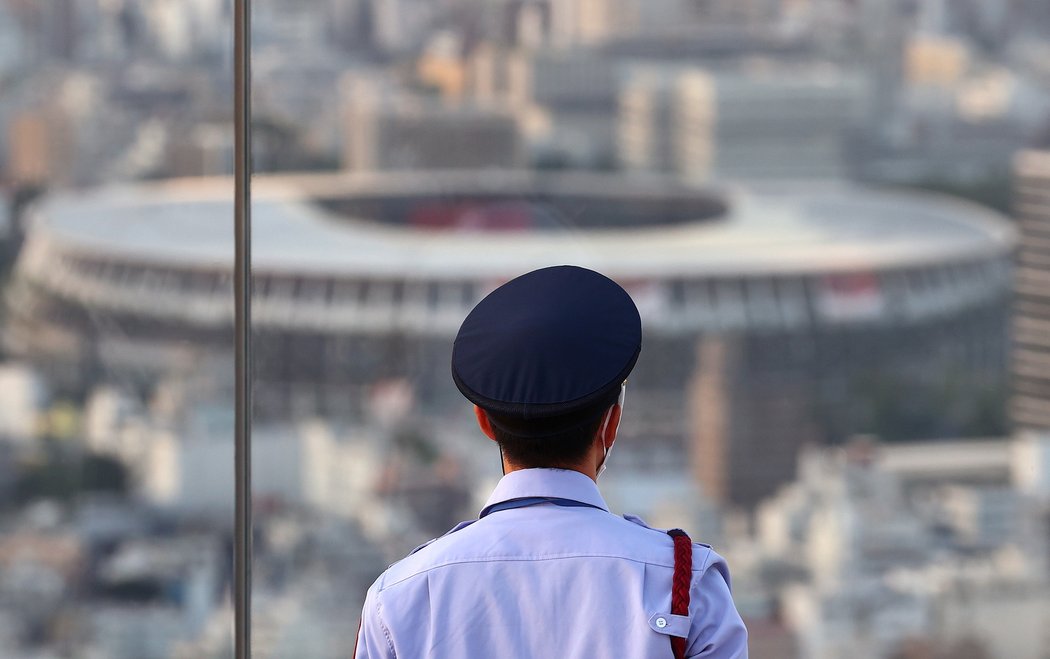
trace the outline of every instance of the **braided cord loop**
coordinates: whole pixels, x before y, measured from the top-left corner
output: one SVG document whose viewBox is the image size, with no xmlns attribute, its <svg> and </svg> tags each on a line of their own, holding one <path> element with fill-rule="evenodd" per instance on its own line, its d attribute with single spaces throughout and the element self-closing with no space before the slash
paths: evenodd
<svg viewBox="0 0 1050 659">
<path fill-rule="evenodd" d="M 673 529 L 666 532 L 672 537 L 674 544 L 674 569 L 672 581 L 672 592 L 671 613 L 675 615 L 688 616 L 688 611 L 690 600 L 690 590 L 692 574 L 692 543 L 688 535 L 680 529 Z M 685 659 L 686 637 L 670 636 L 670 642 L 675 659 Z"/>
</svg>

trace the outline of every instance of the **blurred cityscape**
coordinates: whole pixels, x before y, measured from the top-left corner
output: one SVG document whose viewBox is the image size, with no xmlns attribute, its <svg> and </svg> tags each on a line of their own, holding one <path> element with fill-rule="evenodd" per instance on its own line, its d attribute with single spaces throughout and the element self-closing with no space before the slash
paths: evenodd
<svg viewBox="0 0 1050 659">
<path fill-rule="evenodd" d="M 533 268 L 569 262 L 597 268 L 628 288 L 642 312 L 645 337 L 616 452 L 600 487 L 615 512 L 637 514 L 656 526 L 681 526 L 728 557 L 736 602 L 750 629 L 751 656 L 764 659 L 1046 659 L 1050 654 L 1050 4 L 1045 0 L 254 0 L 253 9 L 254 271 L 254 656 L 322 659 L 351 656 L 364 590 L 387 564 L 478 511 L 500 474 L 497 450 L 482 437 L 449 375 L 451 340 L 469 309 L 496 285 Z M 232 657 L 233 397 L 231 0 L 0 0 L 0 647 L 9 659 L 187 659 Z"/>
</svg>

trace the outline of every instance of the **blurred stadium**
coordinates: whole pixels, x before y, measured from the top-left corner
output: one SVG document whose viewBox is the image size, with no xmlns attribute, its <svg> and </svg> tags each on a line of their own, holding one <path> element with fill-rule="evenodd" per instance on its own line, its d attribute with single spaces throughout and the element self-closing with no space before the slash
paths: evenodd
<svg viewBox="0 0 1050 659">
<path fill-rule="evenodd" d="M 1005 337 L 1014 230 L 1004 218 L 973 205 L 913 192 L 880 192 L 843 184 L 773 184 L 703 188 L 664 179 L 637 179 L 613 175 L 443 171 L 362 175 L 266 176 L 255 187 L 254 329 L 262 359 L 255 364 L 258 418 L 268 420 L 315 416 L 352 420 L 375 383 L 398 379 L 410 382 L 421 414 L 440 415 L 464 406 L 448 383 L 452 336 L 467 313 L 490 289 L 522 272 L 553 263 L 580 263 L 607 273 L 629 288 L 644 313 L 646 353 L 630 383 L 636 407 L 624 428 L 637 469 L 672 469 L 691 453 L 706 494 L 726 503 L 753 505 L 793 477 L 798 450 L 805 444 L 838 444 L 855 434 L 874 433 L 902 440 L 1000 433 L 1004 422 L 995 414 L 1007 373 Z M 229 360 L 231 282 L 227 274 L 229 187 L 223 180 L 182 180 L 53 195 L 34 212 L 11 290 L 7 347 L 81 395 L 98 379 L 137 381 L 145 392 L 186 364 Z M 945 410 L 943 384 L 959 372 L 968 375 Z"/>
<path fill-rule="evenodd" d="M 735 600 L 750 629 L 751 656 L 767 659 L 1046 659 L 1050 595 L 1050 2 L 1024 0 L 252 0 L 254 427 L 252 446 L 255 552 L 251 593 L 255 657 L 331 659 L 349 656 L 363 591 L 388 562 L 477 512 L 501 469 L 449 375 L 450 339 L 470 307 L 501 282 L 532 268 L 566 262 L 596 267 L 625 285 L 643 312 L 645 339 L 615 454 L 600 487 L 613 512 L 638 514 L 655 526 L 684 528 L 728 557 Z M 0 653 L 7 659 L 226 659 L 232 656 L 233 398 L 233 83 L 229 0 L 0 0 Z"/>
</svg>

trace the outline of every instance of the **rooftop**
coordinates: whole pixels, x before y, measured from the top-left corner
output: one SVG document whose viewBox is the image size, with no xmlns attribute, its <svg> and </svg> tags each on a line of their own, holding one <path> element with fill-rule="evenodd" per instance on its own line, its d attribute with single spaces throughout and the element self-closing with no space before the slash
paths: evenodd
<svg viewBox="0 0 1050 659">
<path fill-rule="evenodd" d="M 902 191 L 882 192 L 847 185 L 779 184 L 746 189 L 731 186 L 716 190 L 670 185 L 666 181 L 585 174 L 539 175 L 527 172 L 428 172 L 257 177 L 253 186 L 253 258 L 257 271 L 414 276 L 436 279 L 464 277 L 502 278 L 554 263 L 573 262 L 624 277 L 697 276 L 870 270 L 980 259 L 1008 253 L 1015 239 L 1013 227 L 993 211 L 944 197 Z M 201 268 L 228 268 L 233 255 L 232 182 L 228 179 L 187 179 L 55 194 L 42 202 L 31 230 L 77 253 Z M 643 221 L 625 228 L 599 229 L 594 218 L 575 219 L 563 213 L 545 213 L 546 229 L 491 230 L 460 223 L 444 230 L 382 223 L 375 218 L 334 213 L 332 201 L 419 199 L 423 204 L 482 198 L 488 203 L 528 205 L 543 200 L 566 198 L 632 201 L 660 198 L 672 193 L 695 203 L 698 218 L 650 226 Z M 724 213 L 712 212 L 712 203 L 724 204 Z"/>
</svg>

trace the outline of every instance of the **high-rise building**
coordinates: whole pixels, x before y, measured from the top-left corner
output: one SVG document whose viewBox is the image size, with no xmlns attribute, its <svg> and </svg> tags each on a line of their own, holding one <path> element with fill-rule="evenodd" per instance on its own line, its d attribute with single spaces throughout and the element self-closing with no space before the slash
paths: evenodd
<svg viewBox="0 0 1050 659">
<path fill-rule="evenodd" d="M 5 75 L 19 64 L 25 55 L 25 49 L 24 38 L 14 15 L 9 6 L 0 3 L 0 75 Z"/>
<path fill-rule="evenodd" d="M 99 163 L 121 152 L 136 133 L 120 122 L 121 112 L 111 106 L 103 110 L 106 86 L 98 77 L 90 74 L 62 72 L 47 78 L 23 95 L 21 104 L 0 119 L 0 131 L 4 132 L 7 144 L 7 171 L 10 178 L 18 184 L 81 184 L 99 179 L 105 169 Z"/>
<path fill-rule="evenodd" d="M 844 178 L 849 165 L 849 136 L 860 124 L 866 89 L 861 78 L 814 66 L 763 70 L 709 70 L 693 67 L 656 67 L 633 70 L 620 89 L 618 151 L 623 166 L 633 170 L 674 171 L 691 179 Z"/>
<path fill-rule="evenodd" d="M 356 171 L 392 170 L 513 168 L 522 166 L 524 151 L 521 142 L 517 118 L 510 112 L 495 108 L 446 105 L 428 98 L 396 97 L 371 97 L 364 91 L 348 100 L 343 158 L 344 169 Z"/>
<path fill-rule="evenodd" d="M 637 22 L 637 4 L 628 0 L 563 0 L 550 3 L 552 40 L 556 46 L 569 47 L 593 45 L 619 34 L 632 31 Z"/>
<path fill-rule="evenodd" d="M 750 506 L 773 494 L 778 488 L 795 477 L 797 457 L 804 446 L 821 444 L 825 441 L 813 412 L 816 380 L 806 371 L 808 356 L 797 350 L 791 350 L 785 340 L 775 365 L 762 361 L 752 341 L 744 337 L 710 336 L 700 340 L 696 357 L 696 368 L 691 385 L 691 418 L 690 456 L 693 475 L 702 485 L 704 494 L 719 502 Z M 771 342 L 770 336 L 761 340 Z"/>
<path fill-rule="evenodd" d="M 867 105 L 869 125 L 881 125 L 895 105 L 902 85 L 904 52 L 907 30 L 907 17 L 902 3 L 883 0 L 863 0 L 857 4 L 856 26 L 854 30 L 862 66 L 872 90 L 871 102 Z"/>
<path fill-rule="evenodd" d="M 26 111 L 15 117 L 8 125 L 9 159 L 9 168 L 14 181 L 24 184 L 39 184 L 56 178 L 60 179 L 68 174 L 68 163 L 71 158 L 72 127 L 64 123 L 49 121 L 48 117 L 32 111 Z"/>
<path fill-rule="evenodd" d="M 1050 436 L 1050 151 L 1020 153 L 1015 160 L 1016 185 L 1015 192 L 1015 211 L 1019 219 L 1020 245 L 1017 260 L 1013 333 L 1013 394 L 1010 410 L 1015 429 Z"/>
<path fill-rule="evenodd" d="M 681 75 L 681 68 L 656 66 L 632 69 L 622 84 L 619 95 L 618 140 L 618 156 L 623 167 L 632 171 L 677 172 L 679 162 L 687 158 L 694 163 L 704 163 L 701 152 L 706 153 L 709 166 L 712 142 L 713 104 L 674 104 L 674 88 Z M 690 130 L 684 131 L 675 129 L 680 123 L 688 123 Z M 713 100 L 713 94 L 707 98 Z"/>
<path fill-rule="evenodd" d="M 428 25 L 440 4 L 424 0 L 372 0 L 369 11 L 372 29 L 372 37 L 376 46 L 388 52 L 405 52 L 425 40 Z"/>
<path fill-rule="evenodd" d="M 520 108 L 531 105 L 541 108 L 550 118 L 553 129 L 549 139 L 561 149 L 581 155 L 580 160 L 605 161 L 615 159 L 617 100 L 619 85 L 619 74 L 616 62 L 593 52 L 574 50 L 554 50 L 532 53 L 516 53 L 506 62 L 506 98 L 511 107 Z"/>
<path fill-rule="evenodd" d="M 51 0 L 47 2 L 8 2 L 8 10 L 13 16 L 16 25 L 21 24 L 26 31 L 27 47 L 31 58 L 38 61 L 54 58 L 69 59 L 76 55 L 78 40 L 78 14 L 75 0 Z"/>
<path fill-rule="evenodd" d="M 564 47 L 589 46 L 605 44 L 612 40 L 640 35 L 663 35 L 676 32 L 684 28 L 701 26 L 709 17 L 701 3 L 690 0 L 551 0 L 550 5 L 550 31 L 554 45 Z M 770 4 L 769 0 L 760 0 L 761 3 Z M 745 3 L 734 1 L 733 6 Z"/>
<path fill-rule="evenodd" d="M 865 95 L 863 81 L 840 72 L 819 67 L 804 67 L 782 70 L 726 72 L 712 75 L 699 71 L 683 76 L 676 91 L 679 140 L 683 150 L 679 160 L 680 171 L 687 175 L 706 175 L 708 171 L 721 178 L 841 178 L 845 173 L 849 131 L 858 125 Z"/>
</svg>

